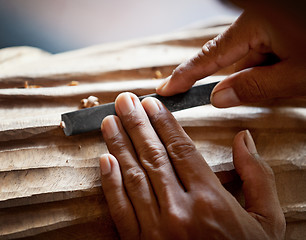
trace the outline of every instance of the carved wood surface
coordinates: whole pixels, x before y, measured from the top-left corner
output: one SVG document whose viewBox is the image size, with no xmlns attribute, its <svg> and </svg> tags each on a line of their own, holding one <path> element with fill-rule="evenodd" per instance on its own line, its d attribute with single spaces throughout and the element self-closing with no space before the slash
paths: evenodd
<svg viewBox="0 0 306 240">
<path fill-rule="evenodd" d="M 120 92 L 129 91 L 142 95 L 152 93 L 161 80 L 155 79 L 157 70 L 165 77 L 170 74 L 173 68 L 199 51 L 203 43 L 224 30 L 228 26 L 216 26 L 211 28 L 187 30 L 167 35 L 122 43 L 106 44 L 60 54 L 52 55 L 34 48 L 23 47 L 0 50 L 0 216 L 0 239 L 11 239 L 23 237 L 34 239 L 118 239 L 106 205 L 101 188 L 98 157 L 107 151 L 100 132 L 95 132 L 66 138 L 59 126 L 61 113 L 78 109 L 80 105 L 80 100 L 91 95 L 97 96 L 102 104 L 113 101 Z M 306 98 L 275 100 L 263 104 L 243 106 L 227 109 L 217 109 L 208 105 L 177 112 L 174 115 L 192 139 L 211 167 L 224 182 L 230 181 L 233 169 L 231 147 L 233 138 L 239 130 L 249 129 L 254 137 L 260 154 L 271 166 L 275 174 L 278 193 L 288 225 L 286 239 L 304 239 L 306 222 L 306 123 Z M 222 80 L 234 70 L 232 66 L 215 75 L 200 81 L 200 83 Z M 239 185 L 235 180 L 227 184 L 235 187 Z M 77 86 L 68 86 L 71 81 L 78 81 Z M 41 88 L 23 88 L 36 84 Z M 237 199 L 242 192 L 238 191 Z"/>
</svg>

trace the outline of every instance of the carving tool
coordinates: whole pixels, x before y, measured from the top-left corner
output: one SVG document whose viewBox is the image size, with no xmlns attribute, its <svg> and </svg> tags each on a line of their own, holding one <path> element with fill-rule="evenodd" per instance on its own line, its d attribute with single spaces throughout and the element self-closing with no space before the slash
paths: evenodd
<svg viewBox="0 0 306 240">
<path fill-rule="evenodd" d="M 62 121 L 61 125 L 62 125 L 65 134 L 68 136 L 79 134 L 92 131 L 99 130 L 102 122 L 105 117 L 109 115 L 116 115 L 115 108 L 115 102 L 109 103 L 98 106 L 71 112 L 65 113 L 61 115 Z M 156 94 L 152 94 L 139 97 L 140 101 L 141 100 L 147 97 L 154 97 L 161 101 L 169 110 L 169 111 L 173 112 L 202 105 L 209 104 L 210 102 L 210 95 L 213 89 L 218 82 L 213 83 L 195 86 L 186 92 L 178 94 L 173 96 L 165 97 Z"/>
</svg>

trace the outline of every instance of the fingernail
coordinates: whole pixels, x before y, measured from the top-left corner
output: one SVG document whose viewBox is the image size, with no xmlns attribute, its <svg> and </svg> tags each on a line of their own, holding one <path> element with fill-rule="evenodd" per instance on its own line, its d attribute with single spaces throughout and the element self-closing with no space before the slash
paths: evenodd
<svg viewBox="0 0 306 240">
<path fill-rule="evenodd" d="M 235 92 L 233 88 L 226 88 L 212 94 L 211 101 L 211 102 L 214 106 L 223 108 L 227 107 L 231 107 L 240 105 L 241 103 Z"/>
<path fill-rule="evenodd" d="M 146 98 L 143 103 L 144 108 L 148 115 L 152 116 L 156 114 L 161 110 L 159 106 L 157 101 L 158 101 L 157 99 L 150 97 L 148 98 Z"/>
<path fill-rule="evenodd" d="M 246 146 L 251 154 L 258 154 L 257 151 L 256 146 L 250 133 L 249 130 L 246 130 L 245 133 L 246 133 L 244 139 Z"/>
<path fill-rule="evenodd" d="M 124 93 L 119 96 L 117 101 L 116 101 L 118 104 L 119 110 L 122 115 L 128 115 L 130 113 L 134 110 L 134 104 L 130 94 L 128 93 Z"/>
<path fill-rule="evenodd" d="M 107 138 L 111 138 L 118 134 L 119 133 L 119 129 L 116 121 L 114 116 L 108 116 L 103 120 L 102 127 L 105 133 Z"/>
<path fill-rule="evenodd" d="M 171 75 L 169 76 L 165 79 L 164 79 L 160 85 L 156 88 L 156 91 L 160 91 L 159 92 L 163 91 L 163 90 L 169 81 L 171 77 Z"/>
<path fill-rule="evenodd" d="M 109 154 L 105 154 L 101 156 L 100 159 L 100 164 L 101 174 L 104 175 L 105 175 L 111 172 L 111 167 L 110 163 Z"/>
</svg>

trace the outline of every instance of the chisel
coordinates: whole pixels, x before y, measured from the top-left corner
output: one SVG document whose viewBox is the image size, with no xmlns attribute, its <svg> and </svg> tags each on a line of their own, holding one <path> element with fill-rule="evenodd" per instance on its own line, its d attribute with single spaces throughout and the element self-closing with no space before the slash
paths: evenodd
<svg viewBox="0 0 306 240">
<path fill-rule="evenodd" d="M 116 115 L 115 108 L 115 103 L 113 102 L 94 107 L 83 109 L 76 111 L 65 113 L 61 115 L 62 122 L 61 124 L 63 128 L 65 135 L 68 136 L 84 133 L 92 131 L 99 130 L 102 122 L 105 117 L 109 115 Z M 152 94 L 139 97 L 140 101 L 141 100 L 147 97 L 154 97 L 161 101 L 168 109 L 169 111 L 173 112 L 202 105 L 209 104 L 210 102 L 210 95 L 213 89 L 218 82 L 213 83 L 198 85 L 193 87 L 186 92 L 171 96 L 167 97 L 164 97 L 156 94 Z"/>
</svg>

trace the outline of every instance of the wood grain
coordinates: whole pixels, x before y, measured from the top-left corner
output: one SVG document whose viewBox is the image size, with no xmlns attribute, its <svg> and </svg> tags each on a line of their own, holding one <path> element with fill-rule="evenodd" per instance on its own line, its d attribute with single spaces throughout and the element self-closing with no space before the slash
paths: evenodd
<svg viewBox="0 0 306 240">
<path fill-rule="evenodd" d="M 108 151 L 99 131 L 76 136 L 66 137 L 60 127 L 60 115 L 65 112 L 76 110 L 80 107 L 80 100 L 91 95 L 97 96 L 101 103 L 113 102 L 120 92 L 130 91 L 138 95 L 152 94 L 162 79 L 155 79 L 157 70 L 165 77 L 171 73 L 174 67 L 198 52 L 204 43 L 224 30 L 228 25 L 205 28 L 192 29 L 166 35 L 120 43 L 106 44 L 54 55 L 49 54 L 35 48 L 21 47 L 0 50 L 0 235 L 0 239 L 12 239 L 24 237 L 28 239 L 119 239 L 110 215 L 101 188 L 98 156 Z M 272 100 L 263 104 L 243 106 L 227 109 L 217 109 L 208 105 L 180 111 L 173 114 L 194 142 L 212 169 L 226 186 L 231 184 L 233 194 L 243 203 L 240 186 L 232 162 L 232 142 L 235 135 L 240 130 L 249 129 L 253 136 L 260 155 L 272 168 L 275 175 L 278 194 L 286 217 L 288 228 L 286 239 L 303 239 L 306 219 L 306 190 L 304 186 L 306 179 L 306 98 Z M 201 80 L 198 84 L 222 80 L 233 71 L 233 65 L 213 76 Z M 42 88 L 24 88 L 25 80 L 30 85 L 38 85 Z M 77 86 L 68 86 L 71 81 L 78 81 Z"/>
</svg>

